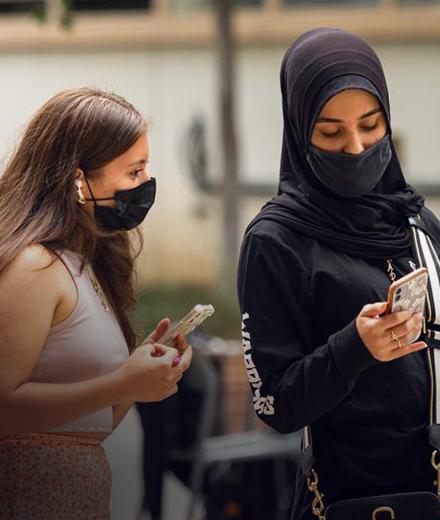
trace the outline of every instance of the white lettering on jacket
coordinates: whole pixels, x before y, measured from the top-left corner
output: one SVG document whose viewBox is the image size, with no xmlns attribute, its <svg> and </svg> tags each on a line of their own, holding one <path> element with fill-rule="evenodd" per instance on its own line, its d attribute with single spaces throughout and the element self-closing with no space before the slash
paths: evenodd
<svg viewBox="0 0 440 520">
<path fill-rule="evenodd" d="M 252 388 L 253 396 L 253 406 L 258 415 L 275 415 L 274 404 L 274 397 L 269 395 L 265 396 L 261 395 L 260 390 L 262 386 L 262 382 L 257 369 L 252 359 L 251 350 L 251 335 L 246 329 L 245 321 L 249 319 L 249 314 L 245 313 L 242 317 L 242 341 L 244 352 L 244 360 L 249 382 Z"/>
</svg>

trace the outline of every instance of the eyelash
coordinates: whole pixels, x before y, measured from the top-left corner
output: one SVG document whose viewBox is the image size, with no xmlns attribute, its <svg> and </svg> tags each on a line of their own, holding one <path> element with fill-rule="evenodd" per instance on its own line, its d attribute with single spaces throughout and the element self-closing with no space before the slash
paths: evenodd
<svg viewBox="0 0 440 520">
<path fill-rule="evenodd" d="M 144 170 L 145 169 L 140 169 L 136 170 L 132 172 L 131 171 L 131 176 L 135 179 L 137 179 L 139 176 Z"/>
<path fill-rule="evenodd" d="M 340 130 L 338 130 L 335 132 L 330 133 L 321 131 L 321 134 L 326 137 L 329 138 L 335 138 L 340 135 Z"/>
<path fill-rule="evenodd" d="M 341 132 L 342 131 L 338 130 L 335 132 L 329 133 L 321 131 L 322 135 L 328 138 L 335 138 L 339 136 Z M 370 126 L 364 126 L 360 128 L 366 132 L 370 132 L 375 130 L 378 128 L 379 124 L 377 121 L 374 125 Z"/>
</svg>

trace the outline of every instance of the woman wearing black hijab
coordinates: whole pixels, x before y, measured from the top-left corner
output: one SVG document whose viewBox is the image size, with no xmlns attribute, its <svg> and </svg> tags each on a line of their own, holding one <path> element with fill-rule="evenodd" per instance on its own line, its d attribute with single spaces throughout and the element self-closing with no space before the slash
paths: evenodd
<svg viewBox="0 0 440 520">
<path fill-rule="evenodd" d="M 293 432 L 310 424 L 315 464 L 325 504 L 357 497 L 419 491 L 434 491 L 435 472 L 430 464 L 431 452 L 427 432 L 430 386 L 425 355 L 426 337 L 412 344 L 407 339 L 422 328 L 422 316 L 404 312 L 383 316 L 390 277 L 401 277 L 415 269 L 408 218 L 419 214 L 433 238 L 440 239 L 440 223 L 424 205 L 424 199 L 404 179 L 392 139 L 388 93 L 382 67 L 376 54 L 362 38 L 336 29 L 315 29 L 300 36 L 286 52 L 281 69 L 284 127 L 279 192 L 248 226 L 243 242 L 238 273 L 238 291 L 243 320 L 243 340 L 246 364 L 256 413 L 268 425 L 281 432 Z M 308 489 L 304 477 L 298 475 L 292 520 L 313 519 L 311 505 L 314 495 Z"/>
</svg>

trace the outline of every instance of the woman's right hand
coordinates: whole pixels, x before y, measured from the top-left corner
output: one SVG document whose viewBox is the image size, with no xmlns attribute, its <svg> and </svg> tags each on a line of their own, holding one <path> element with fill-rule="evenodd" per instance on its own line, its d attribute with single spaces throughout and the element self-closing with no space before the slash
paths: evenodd
<svg viewBox="0 0 440 520">
<path fill-rule="evenodd" d="M 385 315 L 381 315 L 386 311 L 387 305 L 386 301 L 372 304 L 365 305 L 356 319 L 356 324 L 358 332 L 363 342 L 373 357 L 382 362 L 389 361 L 399 358 L 427 347 L 426 343 L 422 341 L 418 341 L 411 344 L 408 339 L 416 333 L 419 334 L 421 330 L 423 318 L 422 314 L 413 314 L 409 311 L 403 311 Z"/>
<path fill-rule="evenodd" d="M 174 360 L 179 354 L 176 349 L 160 344 L 153 343 L 149 344 L 145 344 L 135 349 L 126 362 L 121 366 L 119 370 L 125 382 L 125 388 L 127 392 L 127 399 L 140 402 L 153 402 L 163 400 L 173 395 L 177 392 L 177 384 L 190 364 L 192 356 L 192 350 L 189 346 L 183 354 L 180 361 L 177 365 L 173 365 Z"/>
</svg>

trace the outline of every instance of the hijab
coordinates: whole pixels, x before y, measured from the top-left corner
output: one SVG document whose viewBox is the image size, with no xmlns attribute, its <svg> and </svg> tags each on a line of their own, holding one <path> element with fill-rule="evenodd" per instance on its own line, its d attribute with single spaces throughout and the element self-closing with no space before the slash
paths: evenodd
<svg viewBox="0 0 440 520">
<path fill-rule="evenodd" d="M 385 77 L 379 58 L 366 41 L 357 36 L 338 29 L 318 28 L 303 34 L 287 49 L 282 63 L 280 75 L 284 126 L 278 194 L 266 204 L 249 226 L 248 231 L 261 219 L 273 220 L 293 230 L 312 237 L 341 252 L 364 258 L 378 259 L 411 255 L 411 237 L 407 218 L 419 213 L 424 204 L 424 198 L 405 181 L 392 138 L 389 98 Z M 331 97 L 348 88 L 361 88 L 375 95 L 380 103 L 387 123 L 392 155 L 385 172 L 375 187 L 366 194 L 354 199 L 347 199 L 331 192 L 316 177 L 306 159 L 306 154 L 315 121 L 324 105 Z"/>
</svg>

